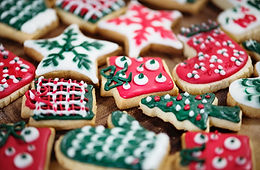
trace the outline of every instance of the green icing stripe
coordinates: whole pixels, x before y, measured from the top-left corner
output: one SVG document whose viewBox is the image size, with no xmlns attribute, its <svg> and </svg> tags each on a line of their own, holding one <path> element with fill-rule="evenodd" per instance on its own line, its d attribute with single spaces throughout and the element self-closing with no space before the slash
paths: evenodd
<svg viewBox="0 0 260 170">
<path fill-rule="evenodd" d="M 256 52 L 256 53 L 260 54 L 260 43 L 255 40 L 246 40 L 248 41 L 244 41 L 242 44 L 244 47 L 245 48 L 250 51 Z"/>
</svg>

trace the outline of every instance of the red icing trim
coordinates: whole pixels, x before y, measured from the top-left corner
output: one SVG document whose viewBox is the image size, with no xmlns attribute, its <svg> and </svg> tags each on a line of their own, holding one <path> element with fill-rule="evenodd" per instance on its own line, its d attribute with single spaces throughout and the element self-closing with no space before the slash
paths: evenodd
<svg viewBox="0 0 260 170">
<path fill-rule="evenodd" d="M 248 59 L 248 55 L 247 55 L 245 50 L 244 50 L 235 42 L 225 34 L 223 32 L 217 33 L 215 32 L 220 30 L 216 29 L 211 31 L 199 34 L 192 37 L 187 41 L 188 45 L 196 50 L 197 56 L 187 60 L 183 63 L 178 65 L 176 69 L 176 72 L 179 78 L 189 83 L 196 84 L 205 84 L 214 82 L 222 80 L 234 74 L 244 67 Z M 240 65 L 236 65 L 236 61 L 231 61 L 231 57 L 235 57 L 235 58 L 240 60 Z M 239 54 L 239 56 L 234 55 L 234 50 L 243 51 L 244 54 Z M 213 58 L 211 57 L 215 55 L 219 60 L 220 58 L 219 62 L 212 62 Z M 221 67 L 223 67 L 224 75 L 214 72 L 218 70 L 221 71 Z M 227 50 L 225 55 L 221 54 L 222 48 Z M 234 48 L 233 48 L 227 44 L 227 41 L 231 42 Z M 201 69 L 201 63 L 203 63 L 203 69 Z M 214 67 L 210 67 L 210 64 L 214 64 Z M 215 40 L 210 40 L 209 37 L 213 38 Z M 198 54 L 204 54 L 204 57 Z M 197 41 L 201 41 L 198 45 Z"/>
</svg>

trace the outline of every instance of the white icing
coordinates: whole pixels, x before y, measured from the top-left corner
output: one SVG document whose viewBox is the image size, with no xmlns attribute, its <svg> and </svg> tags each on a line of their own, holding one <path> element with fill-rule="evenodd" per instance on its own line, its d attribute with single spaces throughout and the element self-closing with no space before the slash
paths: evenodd
<svg viewBox="0 0 260 170">
<path fill-rule="evenodd" d="M 197 133 L 194 138 L 194 142 L 198 144 L 203 144 L 207 142 L 208 140 L 208 136 L 201 133 Z"/>
<path fill-rule="evenodd" d="M 168 100 L 168 98 L 169 100 L 171 96 L 168 94 L 167 93 L 164 97 L 164 99 Z"/>
<path fill-rule="evenodd" d="M 67 154 L 68 156 L 72 158 L 75 156 L 76 152 L 75 148 L 71 147 L 69 149 L 68 147 Z"/>
<path fill-rule="evenodd" d="M 146 99 L 147 102 L 150 102 L 152 99 L 149 95 Z"/>
<path fill-rule="evenodd" d="M 210 137 L 210 139 L 215 140 L 216 140 L 220 137 L 216 134 L 211 134 Z"/>
<path fill-rule="evenodd" d="M 207 103 L 207 101 L 208 100 L 204 99 L 203 98 L 202 103 Z"/>
<path fill-rule="evenodd" d="M 123 114 L 120 118 L 118 122 L 119 125 L 122 126 L 128 122 L 128 118 L 127 120 L 128 115 L 127 114 Z"/>
<path fill-rule="evenodd" d="M 260 61 L 255 64 L 255 69 L 258 75 L 260 76 Z"/>
<path fill-rule="evenodd" d="M 137 69 L 138 72 L 143 72 L 144 70 L 143 66 L 138 66 Z"/>
<path fill-rule="evenodd" d="M 228 163 L 226 159 L 224 158 L 223 158 L 216 156 L 212 161 L 212 166 L 217 169 L 222 169 L 226 167 Z"/>
<path fill-rule="evenodd" d="M 188 94 L 190 93 L 186 92 L 185 91 L 184 96 L 188 97 L 190 95 Z"/>
<path fill-rule="evenodd" d="M 216 147 L 215 149 L 215 153 L 219 155 L 223 153 L 224 152 L 223 148 L 219 147 Z"/>
<path fill-rule="evenodd" d="M 5 154 L 6 156 L 10 156 L 14 155 L 16 151 L 14 147 L 9 147 L 5 149 Z M 1 140 L 0 139 L 0 141 L 1 141 Z"/>
<path fill-rule="evenodd" d="M 233 150 L 231 151 L 239 149 L 241 147 L 241 143 L 239 139 L 235 137 L 229 137 L 225 139 L 224 144 L 225 148 L 229 149 L 227 150 Z"/>
<path fill-rule="evenodd" d="M 159 74 L 158 76 L 156 76 L 155 80 L 157 81 L 155 82 L 161 83 L 165 82 L 167 79 L 163 74 L 162 77 L 159 78 Z"/>
<path fill-rule="evenodd" d="M 136 59 L 135 57 L 136 61 L 141 62 L 143 61 L 143 57 L 138 56 Z"/>
<path fill-rule="evenodd" d="M 24 138 L 26 142 L 32 142 L 36 140 L 39 136 L 40 135 L 38 129 L 34 127 L 28 127 L 24 128 L 21 132 L 21 134 Z"/>
<path fill-rule="evenodd" d="M 193 113 L 195 112 L 191 110 L 189 113 L 189 117 L 193 117 L 195 113 Z"/>
<path fill-rule="evenodd" d="M 151 59 L 147 61 L 146 60 L 145 65 L 146 69 L 151 70 L 149 71 L 154 71 L 159 69 L 160 65 L 158 61 L 154 59 Z M 152 63 L 153 62 L 155 63 Z"/>
<path fill-rule="evenodd" d="M 105 129 L 104 126 L 99 125 L 98 127 L 97 125 L 96 129 L 95 127 L 96 133 L 100 134 L 101 132 L 102 134 Z"/>
<path fill-rule="evenodd" d="M 188 99 L 186 99 L 184 103 L 186 104 L 190 104 L 190 100 Z"/>
<path fill-rule="evenodd" d="M 245 164 L 247 161 L 248 160 L 244 157 L 237 157 L 235 160 L 236 164 L 240 165 L 240 166 Z"/>
<path fill-rule="evenodd" d="M 124 83 L 123 86 L 124 89 L 127 90 L 131 88 L 131 87 L 130 83 Z"/>
<path fill-rule="evenodd" d="M 181 109 L 181 107 L 178 103 L 175 108 L 177 110 L 175 111 L 180 111 Z"/>
<path fill-rule="evenodd" d="M 202 109 L 200 111 L 201 114 L 205 113 L 205 111 L 206 110 Z"/>
<path fill-rule="evenodd" d="M 35 151 L 36 149 L 35 145 L 28 145 L 27 150 L 30 151 Z"/>
<path fill-rule="evenodd" d="M 128 66 L 130 66 L 132 62 L 130 58 L 129 60 L 129 57 L 123 56 L 119 56 L 121 57 L 117 57 L 115 61 L 116 66 L 121 67 L 119 68 L 124 68 L 125 63 L 127 63 Z M 124 58 L 126 59 L 122 61 L 123 58 Z"/>
<path fill-rule="evenodd" d="M 30 166 L 33 162 L 33 158 L 29 153 L 23 152 L 25 153 L 20 153 L 16 155 L 13 161 L 14 161 L 14 165 L 18 168 L 25 168 Z"/>
<path fill-rule="evenodd" d="M 144 85 L 148 83 L 148 77 L 144 75 L 143 74 L 144 77 L 143 78 L 139 78 L 139 76 L 140 74 L 136 75 L 134 78 L 134 82 L 138 85 Z"/>
</svg>

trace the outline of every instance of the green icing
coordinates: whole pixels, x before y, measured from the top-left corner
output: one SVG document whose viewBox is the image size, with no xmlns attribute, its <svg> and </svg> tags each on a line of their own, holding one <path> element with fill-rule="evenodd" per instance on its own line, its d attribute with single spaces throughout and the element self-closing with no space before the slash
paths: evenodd
<svg viewBox="0 0 260 170">
<path fill-rule="evenodd" d="M 197 0 L 187 0 L 188 3 L 193 3 Z"/>
<path fill-rule="evenodd" d="M 247 97 L 247 100 L 251 101 L 253 97 L 258 97 L 258 102 L 260 105 L 260 79 L 242 79 L 241 84 L 241 85 L 245 87 L 245 93 Z"/>
<path fill-rule="evenodd" d="M 247 0 L 247 3 L 252 6 L 259 10 L 260 10 L 260 0 Z"/>
<path fill-rule="evenodd" d="M 244 41 L 242 44 L 247 50 L 255 52 L 259 54 L 260 54 L 260 43 L 255 40 L 246 40 L 248 41 Z"/>
<path fill-rule="evenodd" d="M 229 121 L 238 123 L 240 120 L 239 116 L 240 110 L 238 107 L 230 107 L 218 106 L 212 105 L 213 101 L 214 101 L 215 95 L 211 93 L 209 93 L 197 96 L 191 95 L 187 93 L 183 93 L 175 97 L 167 95 L 161 97 L 157 96 L 150 96 L 141 100 L 141 103 L 152 109 L 153 108 L 157 107 L 164 112 L 169 112 L 173 113 L 176 117 L 178 121 L 188 120 L 200 129 L 205 130 L 207 127 L 207 123 L 209 116 L 216 117 L 220 119 L 228 120 Z"/>
<path fill-rule="evenodd" d="M 12 0 L 2 0 L 0 4 L 0 22 L 4 23 L 19 30 L 20 30 L 24 23 L 36 16 L 39 13 L 45 10 L 46 10 L 46 6 L 44 0 L 18 0 L 20 1 Z"/>
<path fill-rule="evenodd" d="M 202 163 L 206 161 L 203 159 L 199 159 L 198 157 L 194 157 L 192 154 L 195 152 L 203 151 L 205 148 L 205 144 L 201 145 L 203 146 L 197 147 L 196 147 L 188 149 L 184 149 L 180 151 L 181 163 L 181 165 L 186 166 L 190 164 L 192 162 L 198 162 Z"/>
<path fill-rule="evenodd" d="M 65 60 L 64 53 L 68 52 L 72 52 L 74 56 L 73 58 L 73 62 L 77 63 L 77 66 L 80 70 L 82 67 L 89 71 L 90 68 L 91 60 L 89 60 L 89 56 L 87 54 L 83 53 L 79 53 L 76 49 L 77 47 L 81 47 L 88 51 L 91 51 L 91 48 L 100 49 L 101 49 L 103 45 L 96 41 L 95 41 L 91 43 L 87 41 L 85 41 L 78 45 L 73 45 L 73 42 L 77 40 L 78 33 L 72 28 L 66 30 L 63 34 L 64 38 L 62 39 L 65 41 L 62 45 L 56 40 L 47 40 L 37 41 L 36 43 L 40 45 L 40 47 L 45 48 L 49 49 L 47 50 L 59 49 L 57 53 L 52 53 L 48 55 L 46 59 L 43 60 L 43 67 L 46 67 L 50 65 L 56 66 L 60 65 L 59 64 L 58 60 Z"/>
<path fill-rule="evenodd" d="M 156 134 L 145 129 L 141 127 L 137 121 L 132 117 L 127 114 L 120 111 L 116 111 L 112 113 L 112 122 L 115 127 L 111 129 L 107 129 L 102 126 L 94 127 L 88 126 L 78 129 L 71 131 L 65 135 L 61 142 L 60 148 L 63 154 L 69 158 L 83 163 L 92 164 L 105 167 L 117 168 L 132 169 L 142 169 L 142 165 L 145 159 L 150 153 L 154 149 L 157 138 Z"/>
</svg>

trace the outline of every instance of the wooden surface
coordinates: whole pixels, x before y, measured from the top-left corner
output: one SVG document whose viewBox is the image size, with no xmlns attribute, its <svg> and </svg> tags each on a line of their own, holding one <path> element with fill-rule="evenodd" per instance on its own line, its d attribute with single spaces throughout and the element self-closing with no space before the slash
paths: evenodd
<svg viewBox="0 0 260 170">
<path fill-rule="evenodd" d="M 127 109 L 127 112 L 135 117 L 144 127 L 157 133 L 159 132 L 163 132 L 168 134 L 171 140 L 171 153 L 175 153 L 175 152 L 180 150 L 180 135 L 185 132 L 183 131 L 176 130 L 174 126 L 168 123 L 164 122 L 158 118 L 152 118 L 147 116 L 143 114 L 141 110 L 137 108 Z M 248 135 L 253 143 L 254 149 L 253 151 L 256 162 L 255 161 L 257 169 L 260 169 L 260 148 L 258 148 L 260 145 L 260 119 L 251 119 L 244 117 L 243 118 L 241 130 L 237 133 L 239 134 Z M 206 7 L 197 15 L 192 15 L 184 14 L 183 18 L 179 24 L 173 29 L 176 34 L 182 26 L 188 26 L 191 24 L 199 23 L 210 19 L 216 20 L 218 13 L 222 10 L 220 10 L 210 3 L 208 3 Z M 96 87 L 97 113 L 96 125 L 106 125 L 106 121 L 109 114 L 113 111 L 117 110 L 113 97 L 100 97 L 100 89 Z M 22 120 L 20 115 L 21 109 L 21 98 L 17 99 L 17 100 L 6 107 L 0 110 L 0 123 L 4 123 L 15 122 Z M 28 57 L 24 54 L 22 45 L 12 41 L 0 38 L 0 42 L 5 46 L 5 48 L 11 51 L 17 55 L 31 62 L 37 67 L 37 63 L 32 59 Z M 168 55 L 149 51 L 141 56 L 159 56 L 166 60 L 166 62 L 171 72 L 174 66 L 184 60 L 185 60 L 185 57 L 181 55 Z M 226 105 L 226 95 L 228 89 L 217 91 L 216 95 L 219 100 L 219 105 Z M 67 26 L 61 23 L 59 27 L 42 38 L 47 38 L 56 36 L 60 34 Z M 55 156 L 53 152 L 52 155 L 51 169 L 61 169 L 55 160 Z M 217 130 L 220 132 L 231 132 L 229 131 L 216 128 L 211 127 L 211 131 Z M 55 139 L 66 132 L 62 132 L 58 131 Z M 90 36 L 89 34 L 84 32 L 86 35 Z M 98 35 L 96 37 L 100 38 Z"/>
</svg>

